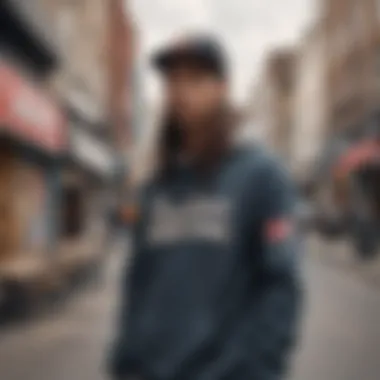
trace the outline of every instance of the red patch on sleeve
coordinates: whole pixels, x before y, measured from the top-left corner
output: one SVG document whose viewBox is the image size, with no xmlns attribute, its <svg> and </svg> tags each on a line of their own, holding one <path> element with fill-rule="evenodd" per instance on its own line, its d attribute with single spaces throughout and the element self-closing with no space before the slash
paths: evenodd
<svg viewBox="0 0 380 380">
<path fill-rule="evenodd" d="M 274 219 L 270 220 L 266 223 L 264 233 L 266 241 L 270 243 L 277 243 L 282 241 L 286 239 L 293 234 L 293 223 L 290 219 L 282 218 L 278 219 Z"/>
</svg>

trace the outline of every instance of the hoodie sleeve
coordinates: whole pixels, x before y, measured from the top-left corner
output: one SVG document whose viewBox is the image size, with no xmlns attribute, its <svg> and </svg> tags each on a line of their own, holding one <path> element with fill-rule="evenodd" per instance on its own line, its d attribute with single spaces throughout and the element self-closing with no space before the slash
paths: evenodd
<svg viewBox="0 0 380 380">
<path fill-rule="evenodd" d="M 300 282 L 298 274 L 299 248 L 294 217 L 295 193 L 285 172 L 275 163 L 271 162 L 263 171 L 261 176 L 262 192 L 259 206 L 259 217 L 254 228 L 258 231 L 253 235 L 259 238 L 260 253 L 251 252 L 258 255 L 255 261 L 257 266 L 255 273 L 257 277 L 256 289 L 252 295 L 251 308 L 247 314 L 243 334 L 249 347 L 247 351 L 249 355 L 248 361 L 253 378 L 262 379 L 270 378 L 269 373 L 281 373 L 286 369 L 287 357 L 296 338 L 301 299 Z"/>
<path fill-rule="evenodd" d="M 139 206 L 139 214 L 131 229 L 131 241 L 130 248 L 131 252 L 126 264 L 122 277 L 120 297 L 120 308 L 115 340 L 110 353 L 108 365 L 108 370 L 113 379 L 123 379 L 127 376 L 132 376 L 136 370 L 137 360 L 135 356 L 136 344 L 133 334 L 133 329 L 129 327 L 134 325 L 133 320 L 139 301 L 139 294 L 144 283 L 146 268 L 143 241 L 144 227 L 146 223 L 146 216 L 148 208 L 148 201 L 147 190 L 141 192 Z"/>
</svg>

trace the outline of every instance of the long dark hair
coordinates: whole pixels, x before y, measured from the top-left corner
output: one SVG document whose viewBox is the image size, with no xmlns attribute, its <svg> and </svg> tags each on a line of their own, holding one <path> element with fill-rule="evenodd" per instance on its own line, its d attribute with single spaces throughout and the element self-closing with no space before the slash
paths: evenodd
<svg viewBox="0 0 380 380">
<path fill-rule="evenodd" d="M 203 146 L 196 160 L 196 164 L 204 174 L 211 170 L 220 160 L 230 147 L 234 126 L 237 122 L 235 113 L 230 106 L 224 106 L 219 108 L 208 117 L 204 124 L 202 130 L 204 134 L 203 139 Z M 158 144 L 158 164 L 158 173 L 165 176 L 170 174 L 177 166 L 178 158 L 184 147 L 184 134 L 179 121 L 171 112 L 167 112 L 164 116 L 160 130 L 160 134 Z"/>
</svg>

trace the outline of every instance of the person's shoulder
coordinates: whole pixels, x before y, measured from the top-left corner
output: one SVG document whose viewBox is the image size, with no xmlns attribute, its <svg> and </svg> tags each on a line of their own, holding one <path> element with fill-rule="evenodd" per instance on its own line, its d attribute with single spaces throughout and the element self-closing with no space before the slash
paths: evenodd
<svg viewBox="0 0 380 380">
<path fill-rule="evenodd" d="M 242 165 L 244 165 L 246 175 L 265 176 L 277 173 L 281 173 L 286 176 L 288 176 L 287 170 L 281 161 L 279 157 L 274 154 L 264 147 L 258 144 L 249 144 L 242 144 L 237 148 L 239 160 Z"/>
<path fill-rule="evenodd" d="M 289 205 L 289 207 L 293 207 L 298 198 L 298 192 L 289 170 L 280 158 L 271 152 L 262 147 L 257 147 L 252 150 L 249 149 L 244 153 L 248 164 L 245 175 L 246 179 L 246 185 L 251 194 L 257 194 L 264 208 L 266 207 L 270 208 L 279 203 L 286 201 Z"/>
</svg>

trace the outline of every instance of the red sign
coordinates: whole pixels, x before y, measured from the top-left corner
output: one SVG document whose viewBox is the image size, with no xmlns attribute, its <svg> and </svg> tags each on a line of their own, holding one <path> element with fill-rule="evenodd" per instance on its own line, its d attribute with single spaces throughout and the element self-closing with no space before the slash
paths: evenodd
<svg viewBox="0 0 380 380">
<path fill-rule="evenodd" d="M 66 147 L 67 139 L 66 139 L 64 118 L 60 111 L 43 92 L 42 90 L 22 77 L 17 71 L 1 62 L 0 63 L 0 132 L 2 130 L 25 141 L 33 143 L 51 152 L 60 152 Z"/>
<path fill-rule="evenodd" d="M 334 169 L 335 173 L 338 178 L 344 178 L 346 175 L 364 165 L 371 162 L 376 162 L 376 160 L 380 160 L 380 144 L 376 139 L 364 141 L 356 145 L 350 149 L 339 159 Z"/>
</svg>

